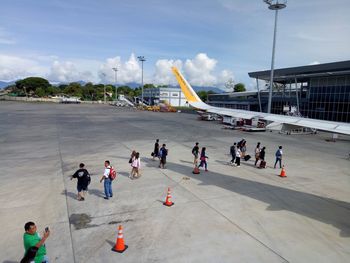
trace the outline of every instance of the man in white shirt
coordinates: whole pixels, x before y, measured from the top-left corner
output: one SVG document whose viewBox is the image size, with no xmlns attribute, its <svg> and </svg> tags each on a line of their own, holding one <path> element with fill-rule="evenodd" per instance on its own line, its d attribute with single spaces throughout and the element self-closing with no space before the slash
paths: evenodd
<svg viewBox="0 0 350 263">
<path fill-rule="evenodd" d="M 104 164 L 105 167 L 103 176 L 101 178 L 100 182 L 104 181 L 104 189 L 105 195 L 104 199 L 108 200 L 109 198 L 113 196 L 112 189 L 112 181 L 109 176 L 110 174 L 111 168 L 110 161 L 108 160 L 106 160 Z"/>
</svg>

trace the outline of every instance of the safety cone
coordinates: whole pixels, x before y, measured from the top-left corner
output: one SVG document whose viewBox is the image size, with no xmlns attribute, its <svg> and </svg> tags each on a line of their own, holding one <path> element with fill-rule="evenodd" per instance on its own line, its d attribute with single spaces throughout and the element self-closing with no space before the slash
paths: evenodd
<svg viewBox="0 0 350 263">
<path fill-rule="evenodd" d="M 282 167 L 282 171 L 281 169 L 280 177 L 288 177 L 286 176 L 286 172 L 283 165 Z"/>
<path fill-rule="evenodd" d="M 196 174 L 200 174 L 200 171 L 198 167 L 196 166 L 195 165 L 193 172 L 191 173 Z"/>
<path fill-rule="evenodd" d="M 123 233 L 122 227 L 120 224 L 119 227 L 118 234 L 115 246 L 112 249 L 112 251 L 120 253 L 123 253 L 128 247 L 128 246 L 124 244 Z"/>
<path fill-rule="evenodd" d="M 166 200 L 163 204 L 163 205 L 171 207 L 170 206 L 174 205 L 174 204 L 171 200 L 171 196 L 170 189 L 168 186 L 168 190 Z"/>
</svg>

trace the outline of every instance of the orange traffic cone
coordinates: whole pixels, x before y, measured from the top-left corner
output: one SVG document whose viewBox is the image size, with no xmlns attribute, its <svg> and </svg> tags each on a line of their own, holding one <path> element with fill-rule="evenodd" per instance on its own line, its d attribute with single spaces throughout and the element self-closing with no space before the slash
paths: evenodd
<svg viewBox="0 0 350 263">
<path fill-rule="evenodd" d="M 196 166 L 195 165 L 193 172 L 191 173 L 196 174 L 200 174 L 200 171 L 198 167 Z"/>
<path fill-rule="evenodd" d="M 168 186 L 168 190 L 166 200 L 166 201 L 162 204 L 166 206 L 171 206 L 175 204 L 171 201 L 171 196 L 170 189 Z"/>
<path fill-rule="evenodd" d="M 286 172 L 283 165 L 280 175 L 280 177 L 288 177 L 286 176 Z"/>
<path fill-rule="evenodd" d="M 128 246 L 124 244 L 123 233 L 122 227 L 120 224 L 119 227 L 118 234 L 115 246 L 111 250 L 119 253 L 123 253 L 128 247 Z"/>
</svg>

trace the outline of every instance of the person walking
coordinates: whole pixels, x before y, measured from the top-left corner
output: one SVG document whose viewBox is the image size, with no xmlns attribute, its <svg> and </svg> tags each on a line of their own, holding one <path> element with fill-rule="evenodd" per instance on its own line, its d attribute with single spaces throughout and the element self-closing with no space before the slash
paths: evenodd
<svg viewBox="0 0 350 263">
<path fill-rule="evenodd" d="M 154 149 L 152 153 L 153 154 L 152 157 L 153 162 L 157 156 L 159 159 L 159 139 L 156 139 L 156 141 L 154 145 Z"/>
<path fill-rule="evenodd" d="M 79 165 L 79 169 L 71 176 L 71 181 L 73 178 L 77 178 L 77 189 L 78 193 L 77 196 L 77 200 L 82 201 L 86 200 L 85 199 L 85 196 L 88 189 L 88 186 L 91 181 L 91 178 L 89 172 L 83 167 L 85 167 L 84 163 L 80 163 Z"/>
<path fill-rule="evenodd" d="M 202 147 L 200 157 L 200 163 L 198 167 L 203 167 L 204 165 L 205 171 L 208 171 L 207 167 L 207 163 L 206 159 L 208 159 L 208 156 L 206 156 L 206 147 Z"/>
<path fill-rule="evenodd" d="M 132 166 L 131 179 L 138 178 L 141 176 L 140 172 L 141 164 L 140 159 L 140 155 L 138 151 L 134 156 L 133 161 L 131 165 Z"/>
<path fill-rule="evenodd" d="M 246 155 L 246 151 L 247 147 L 246 140 L 243 140 L 240 147 L 241 153 L 241 157 L 243 157 L 243 159 Z"/>
<path fill-rule="evenodd" d="M 41 238 L 37 232 L 37 228 L 34 222 L 27 222 L 24 226 L 25 232 L 23 235 L 23 242 L 25 251 L 25 255 L 21 262 L 49 263 L 47 262 L 49 262 L 48 258 L 46 254 L 47 254 L 45 243 L 50 234 L 50 231 L 47 227 L 43 233 L 43 237 Z M 31 254 L 33 255 L 28 255 Z"/>
<path fill-rule="evenodd" d="M 166 149 L 166 144 L 163 144 L 161 148 L 160 149 L 159 153 L 160 161 L 159 168 L 165 169 L 166 159 L 166 158 L 168 154 L 168 149 Z"/>
<path fill-rule="evenodd" d="M 282 167 L 282 157 L 283 153 L 282 150 L 282 146 L 279 146 L 278 149 L 275 154 L 276 159 L 275 161 L 274 168 L 276 168 L 276 165 L 279 161 L 279 165 L 281 169 Z"/>
<path fill-rule="evenodd" d="M 136 154 L 136 152 L 137 151 L 133 150 L 130 157 L 129 162 L 131 164 Z"/>
<path fill-rule="evenodd" d="M 260 142 L 258 142 L 256 147 L 255 150 L 255 166 L 257 165 L 258 161 L 259 161 L 261 148 L 260 147 Z"/>
<path fill-rule="evenodd" d="M 231 161 L 230 162 L 231 166 L 232 165 L 235 163 L 236 155 L 236 147 L 237 143 L 235 141 L 234 143 L 230 148 L 230 153 L 232 157 Z"/>
<path fill-rule="evenodd" d="M 104 164 L 105 167 L 103 176 L 101 177 L 100 182 L 101 184 L 103 180 L 104 182 L 104 189 L 105 195 L 104 199 L 108 200 L 109 198 L 113 197 L 112 186 L 112 181 L 110 177 L 110 175 L 112 167 L 109 160 L 106 160 Z"/>
<path fill-rule="evenodd" d="M 192 153 L 194 157 L 194 165 L 196 168 L 198 164 L 199 154 L 199 143 L 197 142 L 196 141 L 195 145 L 192 150 Z"/>
<path fill-rule="evenodd" d="M 260 168 L 266 168 L 265 155 L 265 151 L 266 147 L 263 147 L 260 152 L 259 157 L 260 162 L 259 167 Z"/>
<path fill-rule="evenodd" d="M 236 152 L 236 158 L 235 162 L 236 161 L 235 165 L 236 167 L 240 167 L 240 161 L 242 154 L 240 147 L 237 147 Z"/>
<path fill-rule="evenodd" d="M 132 165 L 133 162 L 135 158 L 136 152 L 137 151 L 133 150 L 130 157 L 129 161 L 128 161 L 131 166 L 132 167 L 133 167 Z M 133 168 L 132 169 L 128 177 L 131 179 L 132 179 L 133 175 Z"/>
</svg>

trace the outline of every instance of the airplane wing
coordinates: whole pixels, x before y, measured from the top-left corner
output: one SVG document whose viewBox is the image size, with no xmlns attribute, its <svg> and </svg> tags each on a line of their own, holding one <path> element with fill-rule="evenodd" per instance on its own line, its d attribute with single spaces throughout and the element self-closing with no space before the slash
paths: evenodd
<svg viewBox="0 0 350 263">
<path fill-rule="evenodd" d="M 209 105 L 203 102 L 196 93 L 191 86 L 182 75 L 176 67 L 172 67 L 172 70 L 179 84 L 181 89 L 190 105 L 195 108 L 220 115 L 230 116 L 240 118 L 246 119 L 257 118 L 278 123 L 292 125 L 290 126 L 304 127 L 336 133 L 350 135 L 350 123 L 328 121 L 298 117 L 258 112 L 234 109 L 215 107 Z"/>
</svg>

